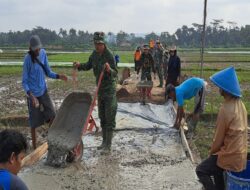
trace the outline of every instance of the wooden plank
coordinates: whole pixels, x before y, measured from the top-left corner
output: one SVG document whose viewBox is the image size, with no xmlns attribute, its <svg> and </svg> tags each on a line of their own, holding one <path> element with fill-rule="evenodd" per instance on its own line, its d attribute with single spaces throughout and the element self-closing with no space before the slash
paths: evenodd
<svg viewBox="0 0 250 190">
<path fill-rule="evenodd" d="M 192 153 L 186 138 L 184 130 L 185 130 L 183 126 L 181 126 L 180 129 L 181 140 L 184 148 L 187 153 L 188 151 L 188 154 L 192 163 L 195 163 L 194 160 Z"/>
<path fill-rule="evenodd" d="M 48 147 L 48 143 L 46 142 L 45 142 L 32 152 L 28 155 L 22 160 L 22 167 L 29 166 L 33 164 L 39 160 L 40 160 L 43 155 L 47 152 Z"/>
</svg>

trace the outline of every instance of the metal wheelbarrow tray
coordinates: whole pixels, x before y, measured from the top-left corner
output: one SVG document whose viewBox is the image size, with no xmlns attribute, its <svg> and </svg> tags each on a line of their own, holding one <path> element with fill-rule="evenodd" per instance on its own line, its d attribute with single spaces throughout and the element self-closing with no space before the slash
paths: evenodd
<svg viewBox="0 0 250 190">
<path fill-rule="evenodd" d="M 89 122 L 89 114 L 92 101 L 92 97 L 89 93 L 77 92 L 73 92 L 66 97 L 63 102 L 56 116 L 48 133 L 48 142 L 49 148 L 47 160 L 48 165 L 59 166 L 67 159 L 73 160 L 69 158 L 69 153 L 73 151 L 74 149 L 78 148 L 78 151 L 83 151 L 82 137 L 84 125 Z M 82 154 L 81 152 L 77 154 Z"/>
<path fill-rule="evenodd" d="M 153 87 L 153 81 L 141 81 L 139 82 L 138 82 L 136 86 L 139 91 L 140 95 L 140 99 L 141 99 L 143 105 L 145 105 L 146 101 L 146 97 L 148 97 L 148 99 L 151 95 L 151 91 Z"/>
</svg>

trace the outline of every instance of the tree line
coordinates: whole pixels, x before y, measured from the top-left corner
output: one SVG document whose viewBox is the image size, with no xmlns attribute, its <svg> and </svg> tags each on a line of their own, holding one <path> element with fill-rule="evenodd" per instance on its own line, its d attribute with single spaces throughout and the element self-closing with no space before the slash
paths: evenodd
<svg viewBox="0 0 250 190">
<path fill-rule="evenodd" d="M 40 36 L 44 46 L 56 49 L 78 49 L 76 48 L 87 50 L 91 49 L 93 45 L 93 33 L 89 33 L 88 31 L 77 30 L 72 28 L 68 31 L 62 28 L 58 32 L 38 26 L 30 30 L 18 31 L 0 32 L 0 47 L 27 47 L 28 42 L 31 35 L 36 34 Z M 126 50 L 133 49 L 138 46 L 149 42 L 151 39 L 155 40 L 159 39 L 164 45 L 169 46 L 173 44 L 183 48 L 199 48 L 201 43 L 202 24 L 193 23 L 191 27 L 184 25 L 180 28 L 177 29 L 175 33 L 171 34 L 168 32 L 162 32 L 159 34 L 152 32 L 143 36 L 138 36 L 133 33 L 127 33 L 123 31 L 118 32 L 117 34 L 110 32 L 106 33 L 106 40 L 109 46 L 115 49 Z M 206 26 L 206 30 L 205 47 L 250 47 L 250 25 L 238 27 L 236 22 L 226 22 L 227 26 L 225 26 L 225 22 L 221 19 L 215 19 Z"/>
</svg>

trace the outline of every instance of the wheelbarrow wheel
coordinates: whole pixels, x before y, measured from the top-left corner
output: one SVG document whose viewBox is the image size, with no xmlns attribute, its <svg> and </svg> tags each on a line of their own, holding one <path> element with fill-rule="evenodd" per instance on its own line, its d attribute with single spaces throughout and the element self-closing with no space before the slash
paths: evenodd
<svg viewBox="0 0 250 190">
<path fill-rule="evenodd" d="M 82 140 L 80 140 L 80 141 L 72 151 L 69 151 L 68 156 L 67 154 L 66 161 L 69 163 L 76 162 L 80 160 L 81 160 L 81 159 L 83 155 L 83 150 L 84 146 Z"/>
</svg>

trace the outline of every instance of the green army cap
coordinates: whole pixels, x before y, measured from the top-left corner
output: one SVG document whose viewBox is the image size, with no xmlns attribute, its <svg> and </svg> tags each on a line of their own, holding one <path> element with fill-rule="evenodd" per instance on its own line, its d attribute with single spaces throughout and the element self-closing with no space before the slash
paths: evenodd
<svg viewBox="0 0 250 190">
<path fill-rule="evenodd" d="M 105 44 L 104 37 L 105 36 L 104 32 L 95 32 L 94 34 L 93 41 L 94 39 L 94 43 Z"/>
</svg>

